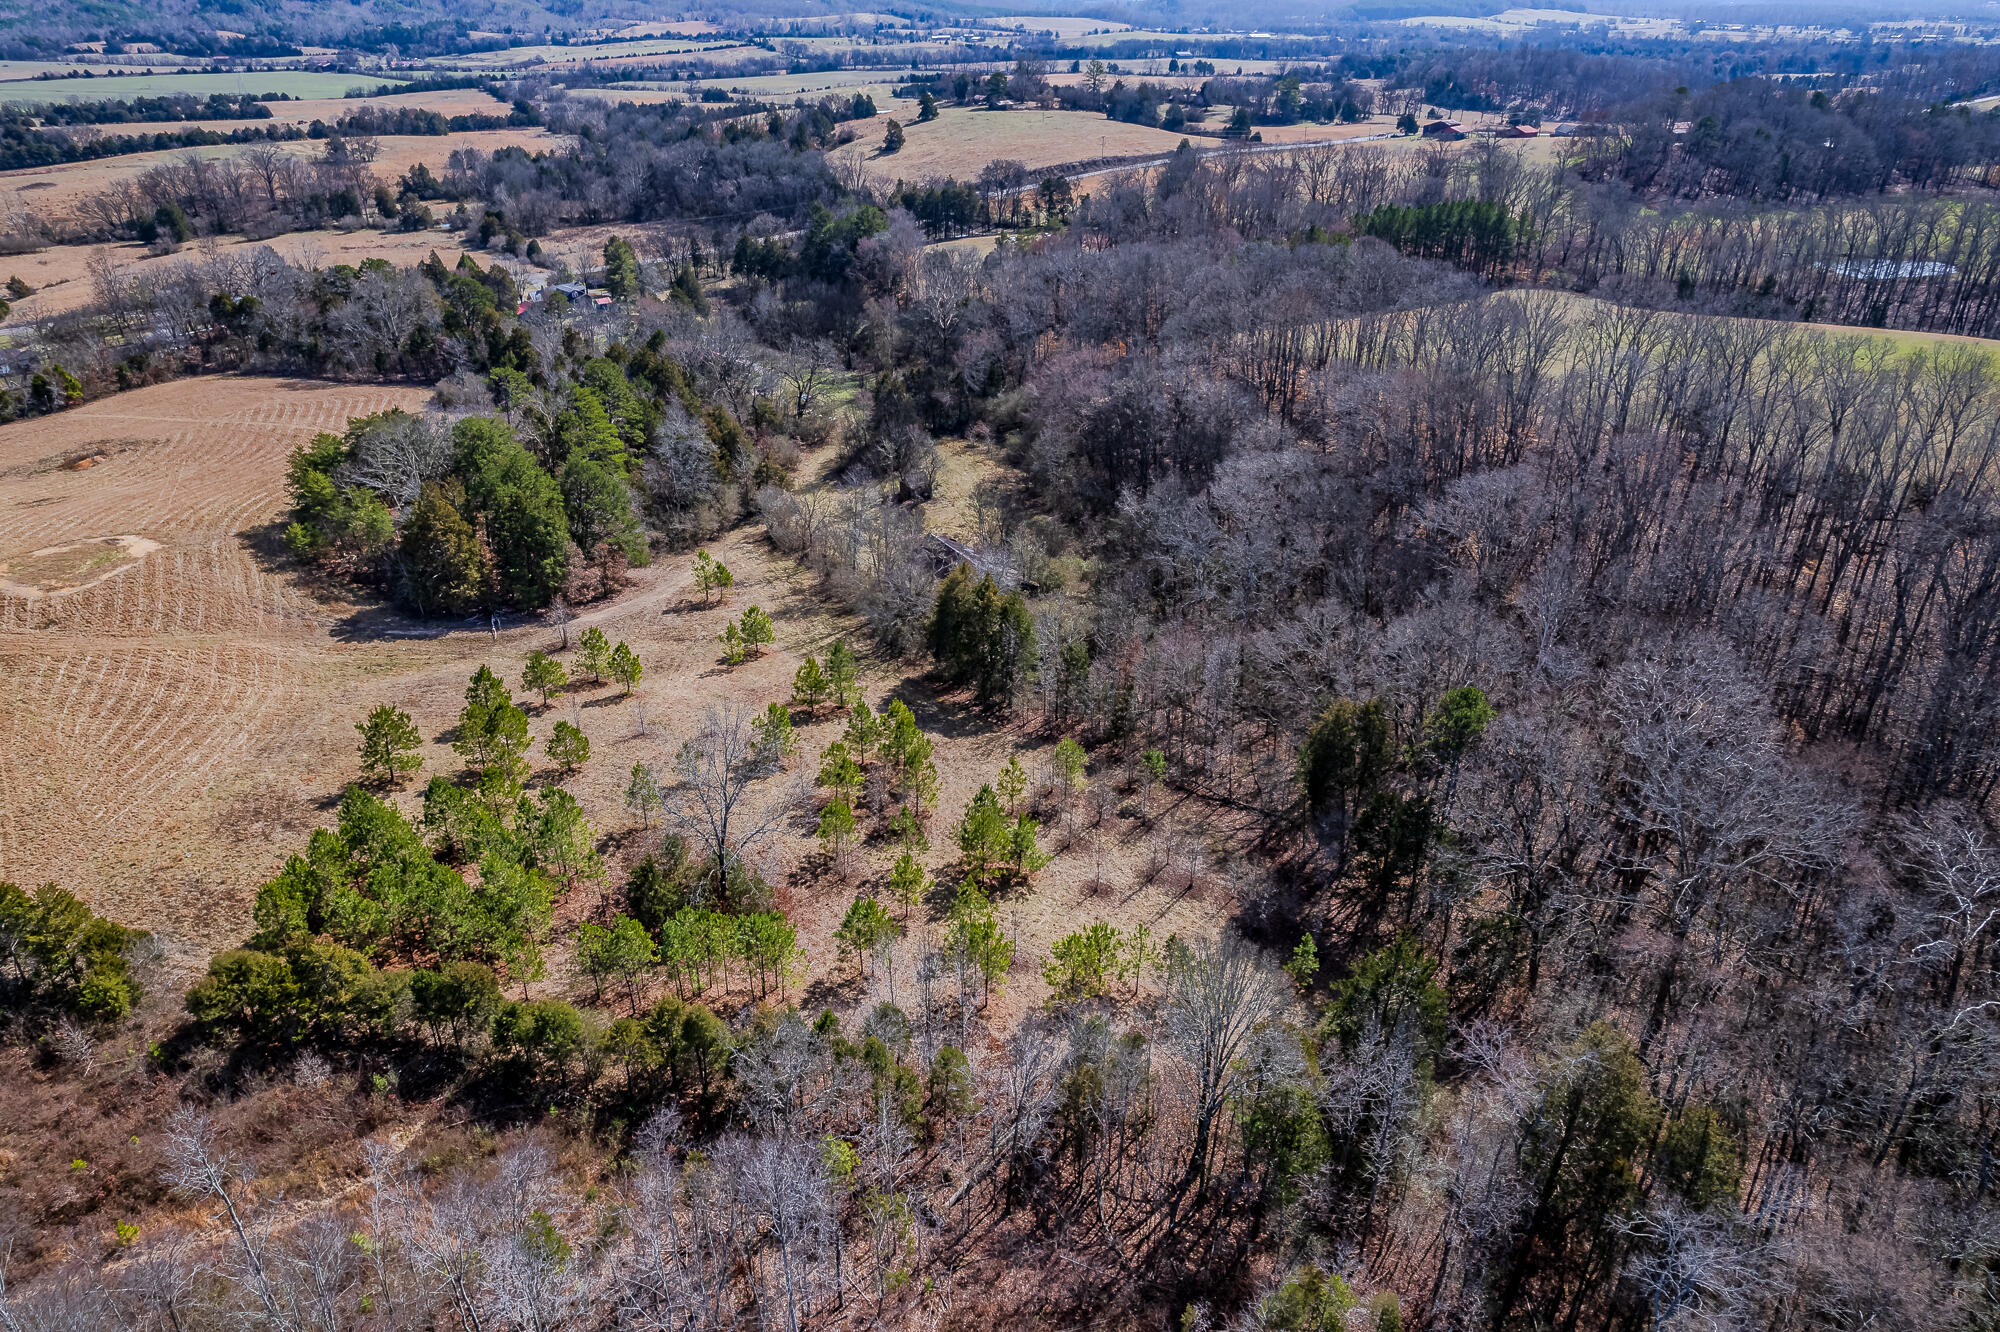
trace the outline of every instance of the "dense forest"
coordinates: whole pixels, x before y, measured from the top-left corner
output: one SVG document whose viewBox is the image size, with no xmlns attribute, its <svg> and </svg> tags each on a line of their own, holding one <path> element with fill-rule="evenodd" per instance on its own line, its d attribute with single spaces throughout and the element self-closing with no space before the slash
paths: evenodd
<svg viewBox="0 0 2000 1332">
<path fill-rule="evenodd" d="M 4 409 L 25 416 L 173 375 L 239 368 L 436 385 L 434 409 L 361 418 L 293 455 L 280 549 L 299 577 L 370 589 L 413 618 L 569 614 L 651 560 L 691 561 L 704 600 L 730 576 L 698 543 L 746 525 L 856 628 L 807 655 L 786 701 L 705 709 L 667 772 L 635 766 L 626 798 L 650 850 L 612 884 L 593 827 L 559 783 L 529 790 L 525 706 L 482 666 L 451 736 L 463 770 L 431 778 L 413 815 L 392 801 L 417 741 L 392 706 L 360 723 L 367 772 L 259 891 L 240 943 L 172 993 L 148 941 L 60 888 L 0 888 L 5 1033 L 56 1071 L 132 1042 L 153 1154 L 116 1196 L 165 1216 L 99 1256 L 33 1184 L 7 1185 L 39 1218 L 8 1233 L 0 1325 L 63 1327 L 785 1328 L 986 1322 L 984 1299 L 1065 1322 L 1201 1328 L 1990 1328 L 2000 1317 L 1995 1162 L 2000 1130 L 2000 362 L 1983 342 L 1867 336 L 1870 329 L 2000 335 L 1999 121 L 1940 99 L 1987 87 L 1993 61 L 1948 48 L 1926 72 L 1828 60 L 1823 82 L 1694 75 L 1682 55 L 1434 51 L 1377 66 L 1205 81 L 1201 97 L 1268 123 L 1393 96 L 1606 126 L 1539 161 L 1497 142 L 1175 155 L 1078 196 L 1022 171 L 880 191 L 827 165 L 861 98 L 778 106 L 614 105 L 506 89 L 576 150 L 455 155 L 448 172 L 383 181 L 348 147 L 313 163 L 160 168 L 93 208 L 100 232 L 180 243 L 270 217 L 452 218 L 466 244 L 528 257 L 568 223 L 637 228 L 593 257 L 606 305 L 528 299 L 499 262 L 311 268 L 257 250 L 185 254 L 162 278 L 100 270 L 98 301 L 43 327 Z M 1212 812 L 1225 834 L 1152 843 L 1158 880 L 1223 883 L 1228 927 L 1198 938 L 1086 923 L 1029 958 L 1008 923 L 1052 855 L 1126 812 L 1150 830 L 1167 801 Z M 831 863 L 870 837 L 896 867 L 840 924 L 851 965 L 883 967 L 895 996 L 845 1015 L 799 1007 L 797 938 L 754 854 L 784 819 L 807 818 Z M 280 1085 L 342 1101 L 319 1122 L 371 1143 L 335 1174 L 253 1180 L 246 1154 L 284 1134 L 257 1099 Z M 1048 740 L 1047 772 L 1011 763 L 962 808 L 938 810 L 933 742 L 948 730 Z M 971 552 L 925 534 L 945 440 L 991 467 Z M 862 699 L 854 659 L 861 635 L 938 708 Z M 450 1149 L 409 1162 L 383 1144 L 410 1106 L 452 1118 Z M 615 914 L 559 937 L 552 908 L 580 883 L 608 883 Z M 643 666 L 602 634 L 578 639 L 580 670 L 631 687 Z M 569 949 L 592 997 L 529 997 L 555 950 Z M 1049 1002 L 1004 1025 L 993 999 L 1024 972 L 1046 980 Z M 771 619 L 750 605 L 722 640 L 730 665 L 763 651 Z M 795 757 L 797 726 L 832 716 L 848 727 L 822 754 Z M 1106 84 L 1064 94 L 1110 116 L 1144 103 Z M 547 699 L 566 668 L 540 652 L 518 687 Z M 1005 233 L 982 253 L 924 243 L 974 228 Z M 990 94 L 1037 90 L 1027 61 Z M 988 96 L 940 79 L 911 96 Z"/>
</svg>

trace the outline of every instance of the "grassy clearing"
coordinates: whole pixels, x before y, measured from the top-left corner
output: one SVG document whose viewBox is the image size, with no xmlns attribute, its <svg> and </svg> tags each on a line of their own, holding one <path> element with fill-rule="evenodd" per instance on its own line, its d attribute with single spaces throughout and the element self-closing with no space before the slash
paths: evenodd
<svg viewBox="0 0 2000 1332">
<path fill-rule="evenodd" d="M 1107 46 L 1121 43 L 1151 41 L 1176 49 L 1186 48 L 1190 40 L 1189 34 L 1152 29 L 1126 28 L 1121 30 L 1078 33 L 1069 39 L 1073 44 L 1085 46 Z M 1105 28 L 1108 24 L 1092 23 L 1092 27 Z"/>
<path fill-rule="evenodd" d="M 37 79 L 42 74 L 62 75 L 76 70 L 78 65 L 67 62 L 22 60 L 0 60 L 0 82 Z M 161 63 L 172 63 L 170 58 Z"/>
<path fill-rule="evenodd" d="M 273 115 L 267 120 L 207 119 L 161 122 L 134 122 L 104 127 L 109 134 L 137 136 L 161 132 L 169 133 L 199 128 L 225 133 L 244 128 L 274 125 L 308 126 L 316 120 L 330 126 L 365 109 L 392 111 L 405 108 L 433 111 L 447 117 L 479 115 L 504 117 L 512 107 L 477 89 L 447 89 L 362 98 L 309 98 L 267 103 Z M 0 85 L 0 100 L 4 100 L 4 85 Z"/>
<path fill-rule="evenodd" d="M 1109 18 L 1057 18 L 1048 14 L 1005 14 L 999 18 L 987 18 L 986 25 L 1012 32 L 1052 32 L 1061 38 L 1080 38 L 1101 32 L 1132 32 L 1132 24 L 1121 24 Z"/>
<path fill-rule="evenodd" d="M 669 102 L 688 100 L 685 93 L 649 89 L 623 88 L 581 87 L 567 90 L 567 95 L 571 98 L 615 104 L 657 105 Z"/>
<path fill-rule="evenodd" d="M 895 83 L 880 69 L 868 70 L 826 71 L 797 74 L 777 74 L 703 80 L 694 86 L 705 88 L 719 88 L 742 95 L 762 99 L 790 98 L 796 96 L 812 97 L 832 93 L 850 94 L 865 90 L 876 96 L 879 105 L 883 105 L 888 91 Z M 685 96 L 688 84 L 635 83 L 629 86 L 656 89 L 679 88 Z"/>
<path fill-rule="evenodd" d="M 986 21 L 993 28 L 1034 33 L 1053 32 L 1062 38 L 1070 39 L 1101 33 L 1132 33 L 1131 25 L 1110 20 L 1076 17 L 1033 16 L 1000 16 Z"/>
<path fill-rule="evenodd" d="M 176 382 L 0 429 L 0 548 L 30 554 L 36 578 L 88 579 L 116 566 L 119 553 L 92 536 L 142 529 L 161 547 L 120 574 L 57 597 L 0 597 L 0 855 L 25 880 L 61 879 L 99 909 L 158 932 L 182 975 L 245 936 L 253 893 L 330 813 L 356 769 L 354 722 L 379 702 L 409 711 L 424 738 L 425 776 L 459 771 L 446 742 L 472 670 L 486 663 L 514 687 L 530 652 L 559 646 L 554 628 L 515 616 L 492 635 L 483 622 L 419 626 L 374 607 L 349 605 L 258 558 L 239 535 L 280 515 L 286 452 L 316 429 L 339 429 L 349 415 L 420 403 L 422 390 L 231 378 Z M 613 602 L 581 607 L 570 641 L 592 625 L 636 650 L 646 670 L 635 697 L 586 677 L 530 716 L 537 781 L 569 789 L 598 831 L 611 874 L 561 902 L 543 996 L 589 997 L 567 961 L 574 926 L 618 911 L 625 872 L 661 838 L 625 811 L 623 791 L 634 762 L 667 772 L 677 747 L 712 705 L 759 709 L 787 699 L 800 661 L 843 635 L 861 652 L 868 700 L 905 699 L 934 738 L 940 786 L 925 865 L 948 884 L 910 912 L 911 946 L 942 931 L 954 850 L 948 830 L 975 792 L 1018 752 L 1030 774 L 1042 770 L 1054 741 L 937 695 L 914 664 L 871 655 L 863 628 L 823 598 L 817 582 L 747 527 L 708 543 L 737 579 L 727 597 L 711 603 L 695 592 L 687 553 L 665 554 Z M 991 1017 L 1002 1031 L 1047 996 L 1034 962 L 1054 940 L 1093 920 L 1185 934 L 1213 932 L 1235 905 L 1222 852 L 1193 880 L 1155 853 L 1162 837 L 1226 846 L 1228 814 L 1126 794 L 1099 820 L 1047 811 L 1043 844 L 1055 860 L 997 901 L 1003 923 L 1021 942 L 1014 977 Z M 830 866 L 804 813 L 755 854 L 812 965 L 801 999 L 850 1011 L 887 996 L 838 953 L 833 934 L 857 890 L 880 891 L 894 852 L 865 814 L 870 836 L 843 871 Z M 979 530 L 981 485 L 1010 486 L 1013 477 L 983 449 L 949 440 L 930 525 L 972 539 Z M 724 625 L 754 603 L 773 618 L 777 641 L 760 657 L 728 667 L 716 640 Z M 558 720 L 578 726 L 592 742 L 590 761 L 567 776 L 546 764 L 541 746 Z M 802 716 L 794 771 L 813 772 L 845 719 Z M 807 459 L 801 485 L 823 487 L 832 448 Z M 409 814 L 420 807 L 419 782 L 391 797 Z M 105 460 L 82 472 L 59 464 L 85 452 Z M 1118 773 L 1094 768 L 1092 782 L 1119 783 Z"/>
<path fill-rule="evenodd" d="M 174 952 L 188 962 L 243 935 L 241 909 L 284 850 L 241 826 L 219 827 L 209 792 L 232 778 L 283 772 L 278 788 L 322 798 L 290 735 L 299 724 L 339 715 L 352 728 L 345 698 L 335 703 L 340 669 L 396 650 L 335 640 L 337 610 L 308 596 L 257 558 L 242 535 L 280 512 L 287 453 L 318 429 L 341 429 L 352 415 L 423 404 L 423 389 L 209 377 L 142 389 L 51 416 L 0 426 L 0 551 L 28 556 L 0 576 L 30 592 L 0 590 L 0 860 L 29 882 L 60 879 L 120 916 L 163 928 Z M 137 561 L 120 560 L 102 540 L 113 533 L 146 539 L 120 543 Z"/>
</svg>

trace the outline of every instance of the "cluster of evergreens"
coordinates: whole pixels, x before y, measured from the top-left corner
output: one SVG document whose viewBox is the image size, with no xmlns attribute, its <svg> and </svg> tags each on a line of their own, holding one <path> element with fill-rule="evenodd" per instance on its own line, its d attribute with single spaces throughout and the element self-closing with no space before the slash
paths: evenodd
<svg viewBox="0 0 2000 1332">
<path fill-rule="evenodd" d="M 149 936 L 94 913 L 71 892 L 49 883 L 30 894 L 12 883 L 0 882 L 0 953 L 4 953 L 4 970 L 0 970 L 0 986 L 7 994 L 7 1008 L 17 1014 L 35 1011 L 70 1012 L 100 1022 L 123 1017 L 142 996 L 132 969 L 132 954 Z"/>
<path fill-rule="evenodd" d="M 1504 203 L 1463 200 L 1407 207 L 1387 204 L 1353 220 L 1354 233 L 1383 240 L 1404 254 L 1445 261 L 1479 274 L 1494 275 L 1508 267 L 1524 237 L 1526 222 L 1515 217 Z"/>
<path fill-rule="evenodd" d="M 467 767 L 462 779 L 432 778 L 417 823 L 359 786 L 347 789 L 335 829 L 321 829 L 256 896 L 254 932 L 245 947 L 216 956 L 186 1007 L 201 1030 L 260 1056 L 305 1045 L 334 1050 L 396 1045 L 420 1033 L 429 1044 L 533 1078 L 589 1092 L 588 1068 L 620 1061 L 630 1091 L 662 1073 L 661 1093 L 718 1090 L 734 1038 L 697 998 L 738 978 L 762 995 L 782 991 L 804 976 L 795 932 L 783 913 L 764 906 L 770 890 L 739 864 L 720 875 L 694 862 L 677 836 L 639 862 L 623 888 L 628 915 L 582 924 L 574 942 L 577 965 L 603 995 L 607 983 L 622 988 L 631 1017 L 609 1022 L 560 1000 L 504 1000 L 502 988 L 541 976 L 552 907 L 573 886 L 604 877 L 593 834 L 575 799 L 556 785 L 526 793 L 527 718 L 492 671 L 476 672 L 452 738 Z M 385 705 L 361 724 L 363 761 L 388 778 L 413 772 L 418 736 L 407 716 Z M 79 969 L 88 994 L 97 995 L 114 965 L 105 958 L 132 940 L 91 942 Z M 44 952 L 48 910 L 23 897 L 21 939 Z M 617 660 L 631 651 L 591 629 L 578 645 L 587 659 Z M 659 787 L 641 764 L 630 799 L 643 814 L 660 800 Z M 641 1015 L 641 997 L 656 978 L 675 990 Z M 530 686 L 551 684 L 546 657 L 529 663 Z M 553 755 L 570 726 L 559 720 L 549 743 Z M 92 1016 L 118 1016 L 99 1002 Z"/>
<path fill-rule="evenodd" d="M 1001 592 L 990 575 L 976 577 L 970 566 L 962 564 L 953 569 L 940 586 L 930 626 L 929 647 L 942 678 L 954 685 L 971 686 L 982 704 L 1007 700 L 1029 675 L 1029 664 L 1036 659 L 1036 631 L 1020 591 Z"/>
<path fill-rule="evenodd" d="M 576 378 L 545 392 L 514 371 L 495 371 L 491 391 L 524 426 L 521 430 L 496 417 L 467 417 L 453 425 L 447 439 L 432 422 L 397 413 L 355 421 L 342 437 L 322 434 L 293 456 L 288 477 L 294 512 L 285 536 L 293 555 L 387 587 L 419 614 L 449 615 L 487 606 L 542 607 L 564 593 L 576 598 L 580 580 L 596 572 L 598 587 L 615 587 L 617 569 L 649 559 L 640 512 L 649 499 L 642 461 L 666 410 L 686 419 L 685 380 L 658 358 L 625 362 L 596 357 L 580 364 Z M 712 465 L 720 467 L 743 446 L 731 420 L 719 410 L 705 414 Z"/>
</svg>

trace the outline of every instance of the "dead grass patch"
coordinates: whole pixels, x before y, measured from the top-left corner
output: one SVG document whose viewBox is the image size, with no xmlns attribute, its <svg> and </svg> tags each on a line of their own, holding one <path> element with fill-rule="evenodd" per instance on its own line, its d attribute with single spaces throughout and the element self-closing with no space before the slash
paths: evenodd
<svg viewBox="0 0 2000 1332">
<path fill-rule="evenodd" d="M 95 538 L 38 549 L 0 561 L 0 592 L 32 599 L 76 591 L 124 571 L 158 549 L 160 544 L 142 536 L 125 535 Z M 99 461 L 98 455 L 88 454 L 64 465 L 64 471 L 88 470 Z"/>
</svg>

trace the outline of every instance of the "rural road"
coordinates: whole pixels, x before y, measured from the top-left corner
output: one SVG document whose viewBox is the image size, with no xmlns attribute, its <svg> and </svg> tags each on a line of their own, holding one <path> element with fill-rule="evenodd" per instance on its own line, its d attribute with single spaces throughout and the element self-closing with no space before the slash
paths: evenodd
<svg viewBox="0 0 2000 1332">
<path fill-rule="evenodd" d="M 685 597 L 692 589 L 693 577 L 684 560 L 671 564 L 659 563 L 642 570 L 630 571 L 634 585 L 612 600 L 575 615 L 566 628 L 574 635 L 586 628 L 639 614 Z M 503 614 L 490 618 L 479 614 L 451 624 L 419 628 L 390 628 L 378 631 L 381 638 L 439 639 L 457 634 L 506 633 L 539 626 L 558 633 L 562 628 L 550 620 L 547 611 Z"/>
</svg>

